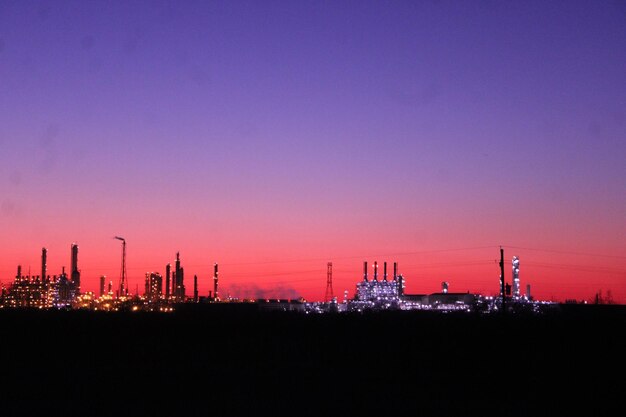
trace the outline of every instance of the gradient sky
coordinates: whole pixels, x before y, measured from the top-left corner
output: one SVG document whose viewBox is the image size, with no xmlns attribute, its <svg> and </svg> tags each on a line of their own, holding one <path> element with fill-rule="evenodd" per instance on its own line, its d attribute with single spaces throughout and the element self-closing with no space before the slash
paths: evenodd
<svg viewBox="0 0 626 417">
<path fill-rule="evenodd" d="M 49 271 L 56 274 L 69 263 L 71 242 L 78 242 L 84 289 L 96 290 L 98 277 L 104 273 L 118 285 L 121 247 L 114 235 L 127 238 L 130 283 L 141 287 L 145 271 L 161 271 L 180 249 L 188 294 L 192 293 L 192 275 L 199 274 L 201 295 L 208 292 L 213 262 L 220 262 L 220 284 L 233 295 L 302 296 L 315 300 L 324 297 L 326 261 L 334 261 L 335 294 L 353 290 L 364 261 L 398 261 L 410 292 L 433 293 L 445 279 L 454 291 L 480 291 L 490 295 L 498 290 L 498 245 L 505 245 L 509 281 L 511 256 L 520 255 L 522 285 L 531 282 L 536 297 L 590 299 L 597 290 L 611 290 L 615 300 L 626 303 L 626 4 L 620 1 L 436 2 L 295 1 L 265 2 L 1 1 L 0 14 L 0 281 L 11 282 L 18 262 L 38 275 L 41 246 L 49 247 Z"/>
</svg>

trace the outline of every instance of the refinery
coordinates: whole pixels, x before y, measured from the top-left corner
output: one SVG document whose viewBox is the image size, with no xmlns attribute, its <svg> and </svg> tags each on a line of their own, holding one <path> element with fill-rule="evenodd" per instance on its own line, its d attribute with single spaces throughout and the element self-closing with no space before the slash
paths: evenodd
<svg viewBox="0 0 626 417">
<path fill-rule="evenodd" d="M 512 286 L 504 281 L 504 251 L 500 248 L 499 296 L 488 296 L 467 292 L 452 292 L 448 281 L 442 281 L 440 291 L 426 294 L 411 294 L 405 292 L 405 277 L 398 272 L 398 263 L 394 261 L 392 273 L 388 275 L 388 262 L 382 262 L 382 277 L 379 273 L 378 261 L 373 262 L 373 275 L 369 274 L 367 260 L 363 264 L 363 275 L 356 283 L 352 299 L 345 290 L 342 300 L 338 300 L 333 291 L 332 276 L 332 262 L 327 263 L 326 290 L 324 302 L 307 302 L 304 298 L 292 299 L 241 299 L 228 296 L 221 298 L 219 292 L 218 263 L 213 264 L 212 290 L 202 296 L 198 290 L 198 275 L 193 275 L 193 291 L 191 296 L 187 295 L 184 270 L 181 261 L 180 253 L 176 253 L 174 264 L 165 264 L 165 276 L 158 272 L 146 272 L 142 295 L 137 284 L 134 294 L 129 291 L 126 267 L 126 240 L 121 237 L 116 237 L 122 244 L 121 271 L 117 288 L 104 276 L 100 276 L 98 293 L 81 291 L 81 272 L 78 266 L 78 246 L 75 242 L 70 245 L 71 259 L 69 275 L 63 267 L 59 275 L 50 275 L 47 268 L 48 250 L 42 247 L 41 258 L 41 271 L 39 275 L 23 274 L 21 265 L 17 265 L 17 272 L 12 282 L 7 286 L 2 285 L 0 296 L 0 308 L 61 309 L 83 309 L 97 311 L 145 311 L 168 312 L 194 304 L 231 305 L 253 305 L 260 311 L 291 311 L 309 314 L 322 313 L 360 313 L 373 311 L 400 310 L 434 311 L 439 312 L 473 312 L 488 313 L 509 311 L 518 312 L 524 311 L 539 312 L 557 303 L 535 300 L 531 295 L 530 284 L 526 284 L 526 293 L 521 293 L 520 272 L 520 260 L 518 256 L 513 257 L 511 263 Z"/>
</svg>

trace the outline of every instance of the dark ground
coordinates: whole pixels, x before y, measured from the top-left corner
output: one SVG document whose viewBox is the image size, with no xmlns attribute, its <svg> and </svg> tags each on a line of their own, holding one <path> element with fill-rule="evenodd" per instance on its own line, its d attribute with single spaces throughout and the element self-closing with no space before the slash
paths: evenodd
<svg viewBox="0 0 626 417">
<path fill-rule="evenodd" d="M 222 311 L 209 308 L 177 312 L 173 314 L 18 311 L 0 311 L 2 370 L 2 416 L 135 414 L 140 415 L 337 415 L 378 414 L 382 416 L 409 415 L 606 415 L 617 405 L 623 410 L 626 307 L 576 306 L 543 316 L 507 316 L 439 315 L 405 312 L 364 315 L 332 315 L 314 316 L 246 311 Z"/>
</svg>

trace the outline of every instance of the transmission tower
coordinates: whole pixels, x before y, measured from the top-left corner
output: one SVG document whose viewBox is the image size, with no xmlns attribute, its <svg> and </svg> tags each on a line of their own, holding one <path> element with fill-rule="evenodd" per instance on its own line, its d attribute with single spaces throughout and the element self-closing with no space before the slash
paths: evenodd
<svg viewBox="0 0 626 417">
<path fill-rule="evenodd" d="M 327 281 L 326 288 L 325 297 L 324 301 L 327 302 L 334 300 L 334 296 L 332 284 L 332 262 L 328 262 L 327 265 Z"/>
<path fill-rule="evenodd" d="M 119 292 L 118 296 L 126 295 L 127 291 L 127 286 L 128 286 L 126 274 L 126 242 L 124 238 L 117 236 L 116 235 L 115 239 L 122 241 L 122 258 L 121 271 L 119 288 Z"/>
</svg>

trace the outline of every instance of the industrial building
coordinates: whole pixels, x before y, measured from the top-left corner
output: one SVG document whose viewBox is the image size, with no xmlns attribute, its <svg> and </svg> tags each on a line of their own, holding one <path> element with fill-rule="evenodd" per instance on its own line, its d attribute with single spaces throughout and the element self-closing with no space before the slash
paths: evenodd
<svg viewBox="0 0 626 417">
<path fill-rule="evenodd" d="M 161 274 L 154 272 L 147 272 L 145 275 L 145 287 L 144 296 L 147 302 L 156 302 L 160 301 L 162 294 L 163 284 L 163 280 Z"/>
<path fill-rule="evenodd" d="M 383 262 L 383 277 L 379 280 L 378 269 L 378 262 L 374 262 L 373 269 L 374 269 L 373 280 L 368 278 L 368 263 L 364 261 L 363 279 L 356 284 L 356 291 L 353 299 L 344 301 L 344 306 L 340 307 L 339 311 L 397 310 L 441 310 L 452 311 L 463 310 L 468 311 L 475 307 L 479 299 L 479 295 L 468 293 L 449 293 L 449 282 L 442 282 L 442 292 L 427 294 L 405 294 L 405 277 L 398 273 L 398 262 L 393 263 L 393 275 L 390 280 L 387 274 L 387 262 Z"/>
<path fill-rule="evenodd" d="M 78 246 L 74 242 L 71 246 L 71 256 L 72 276 L 68 277 L 63 266 L 61 275 L 57 276 L 53 276 L 47 275 L 47 258 L 48 252 L 46 248 L 42 248 L 41 263 L 41 275 L 22 275 L 22 269 L 20 264 L 17 268 L 17 273 L 14 280 L 10 286 L 6 289 L 3 301 L 3 305 L 8 307 L 37 308 L 47 308 L 51 307 L 64 308 L 71 307 L 77 295 L 80 295 L 80 271 L 78 267 Z"/>
</svg>

